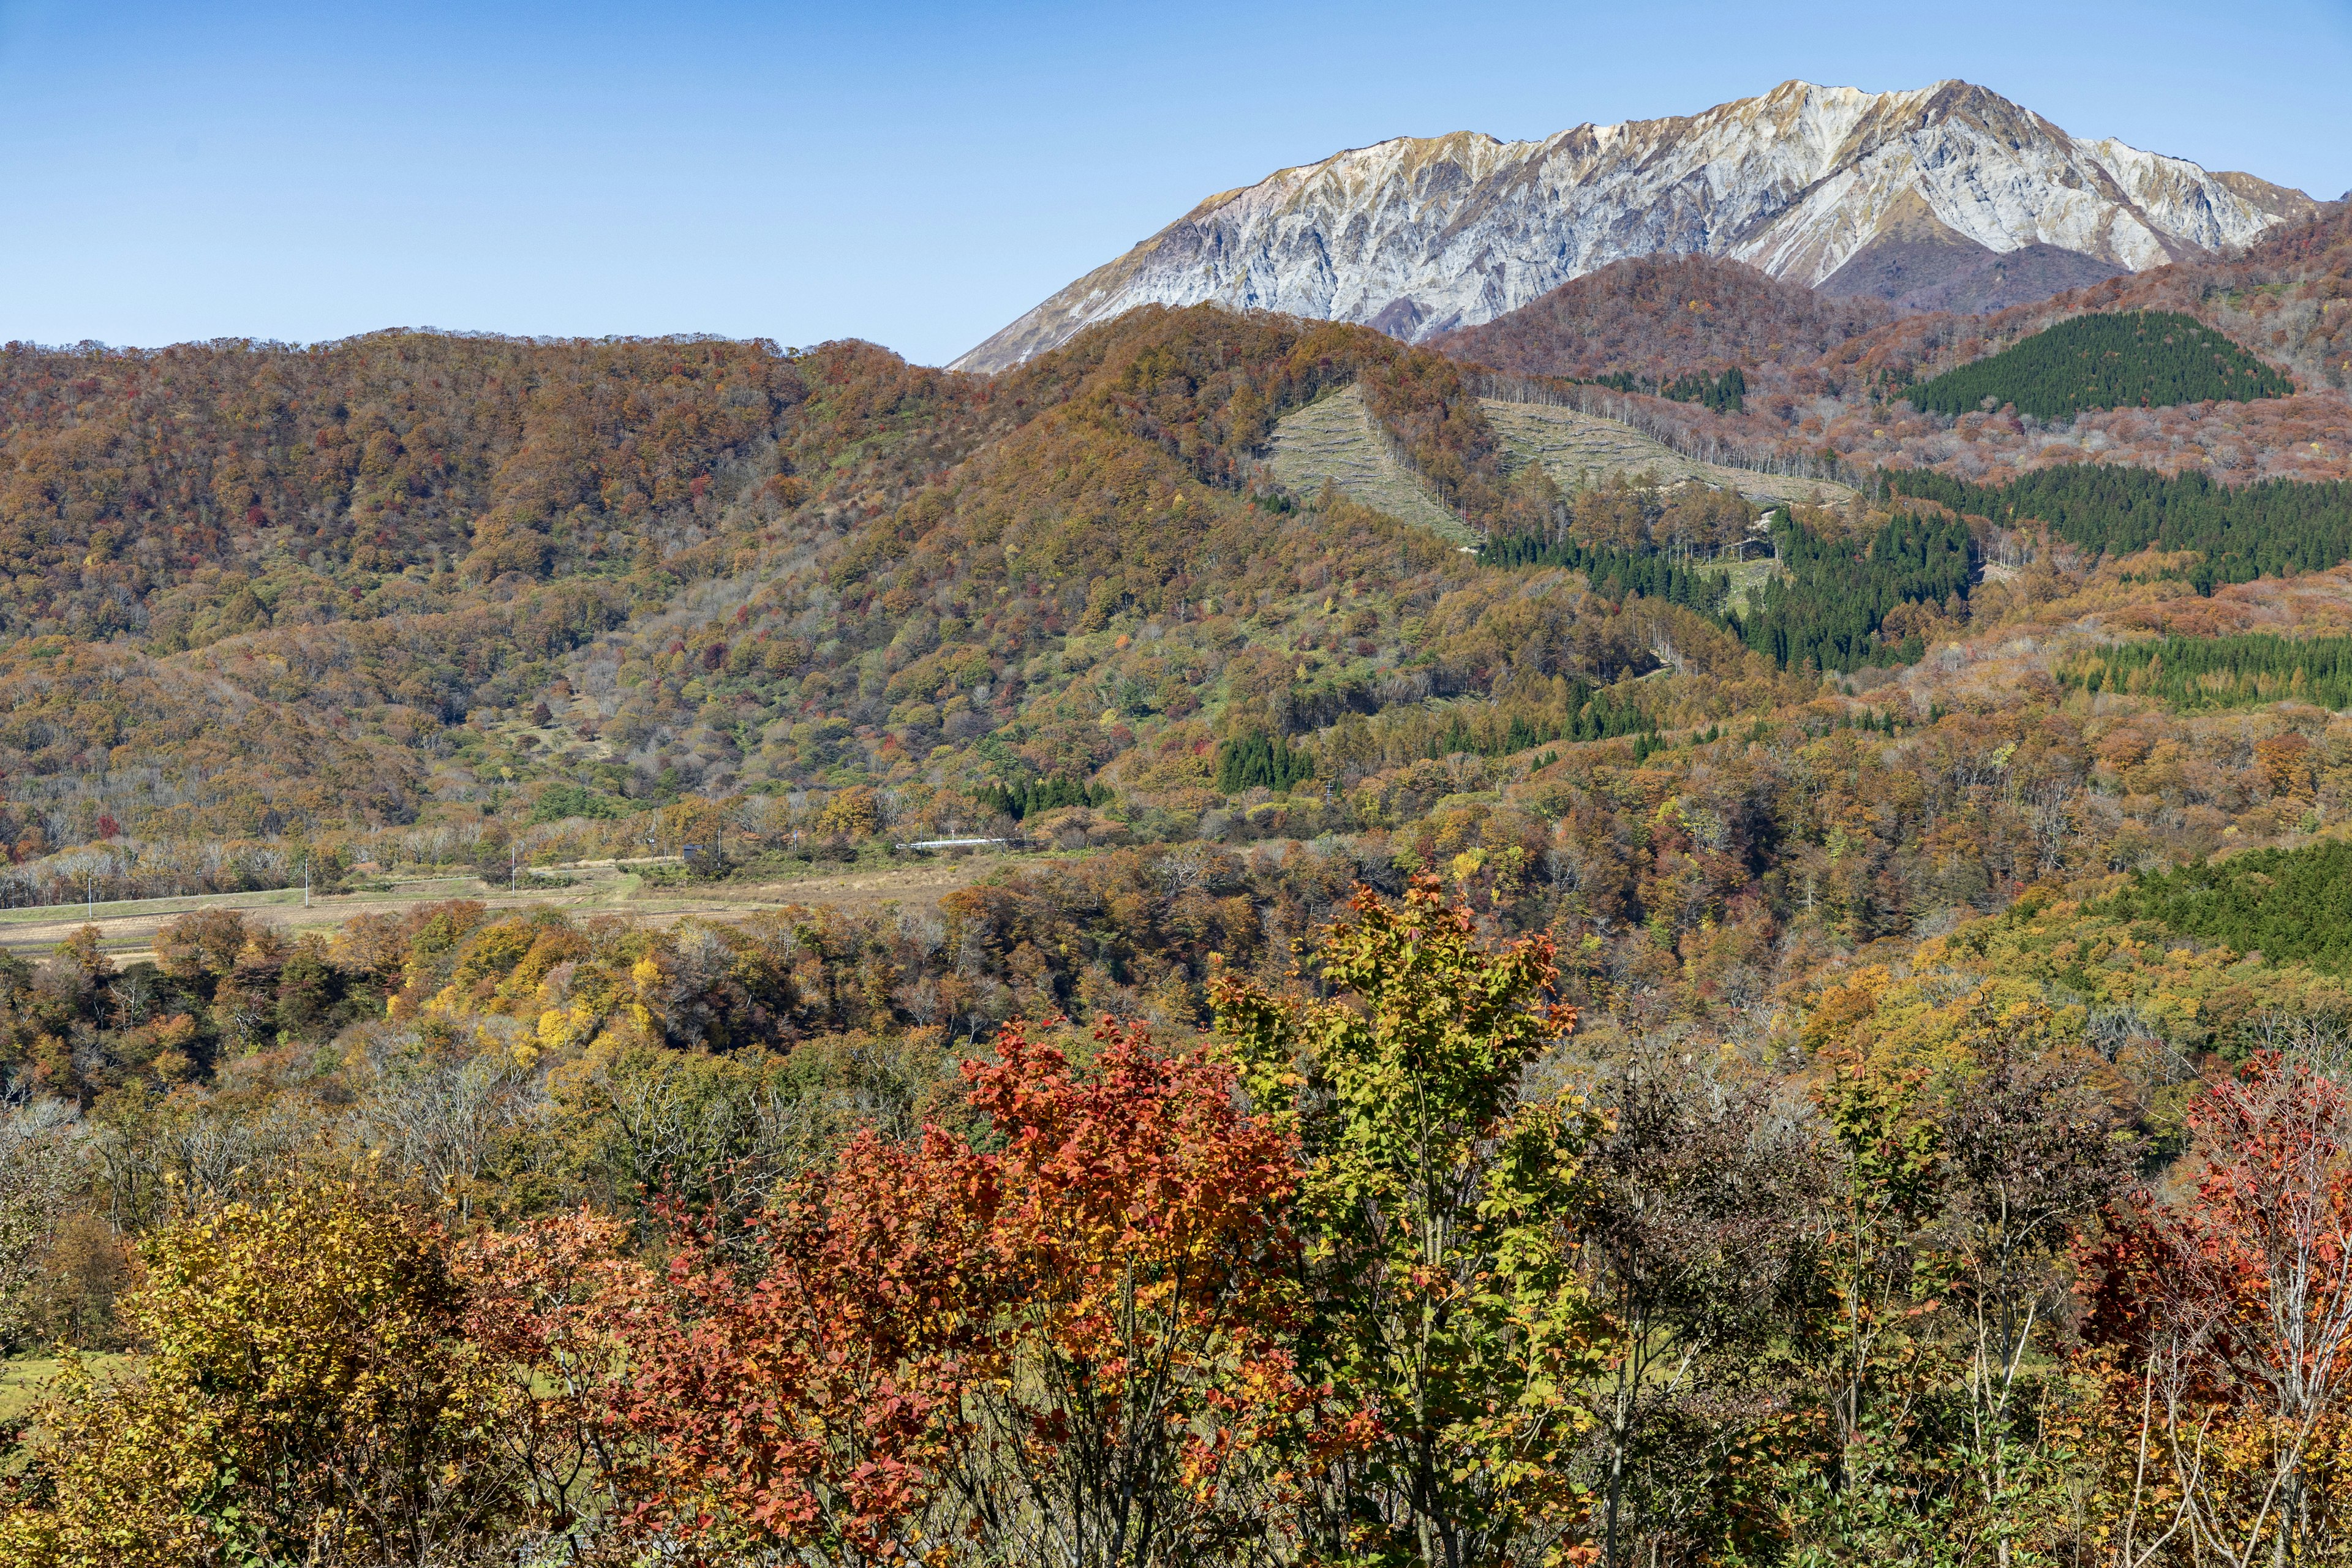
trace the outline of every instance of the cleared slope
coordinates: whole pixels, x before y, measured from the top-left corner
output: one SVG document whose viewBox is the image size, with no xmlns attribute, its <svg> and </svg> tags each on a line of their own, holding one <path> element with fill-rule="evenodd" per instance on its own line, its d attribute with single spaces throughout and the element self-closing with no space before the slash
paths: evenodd
<svg viewBox="0 0 2352 1568">
<path fill-rule="evenodd" d="M 1540 462 L 1560 489 L 1570 490 L 1596 485 L 1616 475 L 1652 475 L 1661 483 L 1693 480 L 1757 498 L 1799 502 L 1814 499 L 1842 501 L 1853 493 L 1845 487 L 1826 481 L 1777 476 L 1692 459 L 1620 422 L 1559 406 L 1481 399 L 1486 417 L 1515 460 Z"/>
<path fill-rule="evenodd" d="M 1276 426 L 1270 445 L 1268 465 L 1278 479 L 1296 494 L 1311 497 L 1320 491 L 1327 480 L 1349 499 L 1463 544 L 1475 544 L 1480 536 L 1441 503 L 1374 429 L 1360 386 L 1352 384 L 1283 418 Z"/>
</svg>

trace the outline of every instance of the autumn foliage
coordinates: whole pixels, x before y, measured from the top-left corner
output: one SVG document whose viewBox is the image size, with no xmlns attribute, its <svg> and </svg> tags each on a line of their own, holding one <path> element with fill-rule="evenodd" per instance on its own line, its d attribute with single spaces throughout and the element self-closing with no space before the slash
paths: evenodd
<svg viewBox="0 0 2352 1568">
<path fill-rule="evenodd" d="M 2347 1395 L 2352 1371 L 2352 1109 L 2342 1084 L 2305 1060 L 2271 1053 L 2206 1093 L 2189 1115 L 2201 1157 L 2192 1200 L 2176 1209 L 2142 1199 L 2125 1207 L 2086 1263 L 2087 1342 L 2105 1352 L 2092 1365 L 2112 1404 L 2105 1416 L 2112 1504 L 2128 1529 L 2152 1542 L 2175 1534 L 2210 1542 L 2231 1561 L 2246 1562 L 2272 1544 L 2302 1560 L 2342 1551 L 2352 1531 L 2344 1497 L 2352 1435 Z"/>
<path fill-rule="evenodd" d="M 461 1067 L 386 1062 L 413 1086 L 443 1081 L 451 1127 L 412 1121 L 372 1153 L 322 1140 L 280 1153 L 266 1184 L 162 1190 L 125 1310 L 128 1363 L 70 1363 L 37 1406 L 0 1497 L 0 1551 L 26 1564 L 482 1563 L 516 1550 L 599 1563 L 1445 1564 L 1722 1563 L 1853 1548 L 1896 1558 L 1939 1542 L 1956 1563 L 2061 1552 L 2119 1568 L 2197 1562 L 2183 1542 L 2333 1552 L 2346 1516 L 2344 1353 L 2352 1336 L 2352 1124 L 2321 980 L 2187 952 L 2143 952 L 2107 916 L 2035 902 L 1920 949 L 1915 973 L 1865 965 L 1814 993 L 1789 1077 L 1737 1076 L 1649 1042 L 1587 1041 L 1551 938 L 1497 939 L 1480 904 L 1423 874 L 1392 900 L 1360 887 L 1282 972 L 1215 964 L 1216 1035 L 1160 1039 L 1140 1022 L 1006 1024 L 921 1098 L 778 1139 L 774 1107 L 874 1089 L 909 1063 L 871 1033 L 809 1039 L 781 1058 L 731 1040 L 723 996 L 761 967 L 699 938 L 614 952 L 568 928 L 442 905 L 404 933 L 373 929 L 374 984 L 423 1020 L 419 1049 L 476 1029 L 479 1053 Z M 2174 1023 L 2225 1005 L 2273 1044 L 2170 1110 L 2156 1048 L 2043 1001 L 2052 973 Z M 529 1197 L 561 1190 L 520 1136 L 464 1144 L 454 1123 L 523 1125 L 520 1053 L 557 1058 L 542 1132 L 605 1161 L 615 1139 L 647 1141 L 582 1204 Z M 512 976 L 540 960 L 625 989 L 587 1039 L 564 1043 L 566 1010 Z M 174 963 L 234 977 L 251 941 L 226 926 L 173 936 Z M 2188 1180 L 2170 1195 L 2135 1184 L 2135 1162 L 2174 1136 Z M 646 1031 L 699 1016 L 707 1045 L 663 1044 Z M 64 1121 L 40 1132 L 61 1173 L 81 1153 Z"/>
<path fill-rule="evenodd" d="M 558 1531 L 576 1517 L 578 1456 L 548 1440 L 539 1405 L 562 1403 L 538 1384 L 551 1342 L 532 1325 L 539 1304 L 515 1301 L 523 1279 L 504 1286 L 512 1311 L 484 1311 L 498 1297 L 469 1292 L 466 1274 L 478 1268 L 426 1215 L 369 1194 L 363 1177 L 305 1177 L 266 1207 L 229 1203 L 159 1233 L 148 1250 L 149 1279 L 133 1310 L 145 1352 L 135 1370 L 110 1380 L 72 1363 L 38 1416 L 50 1434 L 0 1513 L 0 1554 L 12 1563 L 165 1568 L 221 1562 L 433 1562 L 519 1531 Z M 495 1249 L 504 1263 L 520 1261 L 524 1248 L 509 1242 Z"/>
<path fill-rule="evenodd" d="M 1085 1071 L 1016 1024 L 998 1038 L 993 1060 L 963 1069 L 994 1147 L 975 1147 L 934 1126 L 909 1145 L 861 1134 L 830 1173 L 795 1185 L 745 1236 L 725 1237 L 678 1215 L 677 1250 L 660 1285 L 624 1314 L 630 1368 L 616 1409 L 645 1439 L 643 1515 L 693 1537 L 780 1544 L 856 1563 L 923 1558 L 933 1542 L 967 1540 L 1014 1557 L 1089 1563 L 1187 1561 L 1265 1530 L 1281 1489 L 1265 1457 L 1270 1436 L 1315 1416 L 1286 1348 L 1295 1247 L 1282 1212 L 1297 1178 L 1286 1136 L 1236 1109 L 1232 1073 L 1198 1055 L 1160 1056 L 1141 1032 L 1106 1023 Z"/>
</svg>

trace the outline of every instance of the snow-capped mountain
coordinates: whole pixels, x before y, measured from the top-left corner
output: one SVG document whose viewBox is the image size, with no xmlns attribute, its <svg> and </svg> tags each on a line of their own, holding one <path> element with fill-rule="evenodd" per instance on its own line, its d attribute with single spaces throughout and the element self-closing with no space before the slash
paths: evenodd
<svg viewBox="0 0 2352 1568">
<path fill-rule="evenodd" d="M 1385 141 L 1211 197 L 1150 239 L 1071 284 L 956 361 L 958 369 L 990 371 L 1017 363 L 1096 322 L 1143 304 L 1213 302 L 1373 324 L 1412 341 L 1487 321 L 1612 261 L 1643 254 L 1708 252 L 1830 292 L 1931 300 L 1936 279 L 2023 250 L 2063 288 L 2092 276 L 2147 268 L 2247 242 L 2272 225 L 2310 214 L 2315 205 L 2302 193 L 2107 141 L 2083 141 L 1990 90 L 1957 80 L 1887 94 L 1795 82 L 1691 116 L 1575 128 L 1536 142 L 1502 142 L 1478 132 Z"/>
</svg>

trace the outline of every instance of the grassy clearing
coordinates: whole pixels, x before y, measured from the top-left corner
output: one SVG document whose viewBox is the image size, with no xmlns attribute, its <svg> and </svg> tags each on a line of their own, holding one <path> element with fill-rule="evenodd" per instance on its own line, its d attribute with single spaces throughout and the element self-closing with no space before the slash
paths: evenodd
<svg viewBox="0 0 2352 1568">
<path fill-rule="evenodd" d="M 61 1362 L 54 1355 L 37 1355 L 0 1361 L 0 1424 L 14 1422 L 26 1414 L 43 1385 L 58 1374 Z M 134 1362 L 129 1355 L 89 1352 L 80 1357 L 100 1381 L 117 1374 Z"/>
<path fill-rule="evenodd" d="M 1730 580 L 1730 591 L 1725 608 L 1744 615 L 1751 610 L 1754 597 L 1780 572 L 1778 564 L 1769 557 L 1755 560 L 1694 566 L 1694 572 L 1722 574 Z"/>
<path fill-rule="evenodd" d="M 1482 399 L 1482 406 L 1510 456 L 1509 466 L 1539 461 L 1561 489 L 1571 491 L 1602 483 L 1613 476 L 1653 476 L 1658 483 L 1695 480 L 1751 497 L 1798 502 L 1815 499 L 1840 502 L 1853 494 L 1848 488 L 1830 482 L 1767 474 L 1692 459 L 1622 423 L 1558 406 Z"/>
<path fill-rule="evenodd" d="M 1351 500 L 1465 546 L 1478 542 L 1479 536 L 1434 497 L 1420 479 L 1376 436 L 1360 387 L 1352 384 L 1281 419 L 1274 434 L 1268 463 L 1277 479 L 1294 493 L 1312 499 L 1328 480 Z"/>
<path fill-rule="evenodd" d="M 396 913 L 438 900 L 470 898 L 499 910 L 551 905 L 581 915 L 601 912 L 637 916 L 658 923 L 688 916 L 734 916 L 801 903 L 869 908 L 891 901 L 927 904 L 1011 861 L 1064 858 L 1062 852 L 898 858 L 866 857 L 856 862 L 756 867 L 751 876 L 716 881 L 680 877 L 675 862 L 591 862 L 560 868 L 566 879 L 559 884 L 525 879 L 514 888 L 472 876 L 393 876 L 351 894 L 315 894 L 306 909 L 300 889 L 100 902 L 93 912 L 79 903 L 0 911 L 0 948 L 37 960 L 89 923 L 96 923 L 101 949 L 119 964 L 152 960 L 157 931 L 179 916 L 205 908 L 256 911 L 292 933 L 331 930 L 362 913 Z"/>
</svg>

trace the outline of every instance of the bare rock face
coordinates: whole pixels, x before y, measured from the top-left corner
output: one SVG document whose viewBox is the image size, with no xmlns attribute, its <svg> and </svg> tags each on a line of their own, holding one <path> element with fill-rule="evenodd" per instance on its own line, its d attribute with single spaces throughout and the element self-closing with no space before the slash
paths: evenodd
<svg viewBox="0 0 2352 1568">
<path fill-rule="evenodd" d="M 1575 128 L 1538 142 L 1504 142 L 1476 132 L 1382 142 L 1213 196 L 1155 236 L 1065 289 L 956 361 L 957 369 L 992 371 L 1019 363 L 1094 323 L 1143 304 L 1218 303 L 1375 325 L 1410 342 L 1486 321 L 1612 261 L 1655 253 L 1701 253 L 1745 261 L 1777 278 L 1817 287 L 1864 258 L 1838 292 L 1900 300 L 1911 309 L 2030 293 L 2046 276 L 2055 286 L 2206 255 L 2317 210 L 2305 194 L 2107 141 L 2085 142 L 1989 90 L 1958 81 L 1883 94 L 1795 82 L 1691 116 Z M 1864 255 L 1884 240 L 1876 265 Z"/>
</svg>

